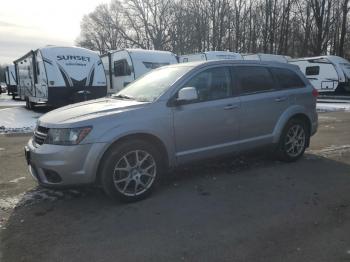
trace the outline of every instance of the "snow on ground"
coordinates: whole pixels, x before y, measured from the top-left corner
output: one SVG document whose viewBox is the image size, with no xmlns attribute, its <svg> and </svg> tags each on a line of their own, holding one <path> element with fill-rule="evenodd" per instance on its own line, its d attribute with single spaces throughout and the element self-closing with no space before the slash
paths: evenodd
<svg viewBox="0 0 350 262">
<path fill-rule="evenodd" d="M 26 133 L 31 132 L 34 130 L 37 120 L 43 113 L 40 113 L 28 110 L 22 107 L 9 107 L 11 108 L 0 109 L 0 134 L 17 133 Z"/>
<path fill-rule="evenodd" d="M 7 93 L 3 93 L 1 94 L 0 95 L 0 107 L 9 107 L 20 106 L 24 106 L 26 102 L 18 100 L 14 100 L 13 101 L 12 96 L 7 95 Z"/>
<path fill-rule="evenodd" d="M 317 103 L 317 112 L 329 112 L 342 111 L 346 111 L 350 112 L 350 103 Z"/>
<path fill-rule="evenodd" d="M 35 112 L 25 109 L 24 106 L 25 102 L 21 101 L 12 100 L 12 97 L 5 94 L 0 94 L 0 134 L 19 133 L 25 133 L 32 132 L 35 127 L 37 119 L 44 113 Z M 317 111 L 321 113 L 324 112 L 347 111 L 350 112 L 350 102 L 325 102 L 317 102 Z"/>
</svg>

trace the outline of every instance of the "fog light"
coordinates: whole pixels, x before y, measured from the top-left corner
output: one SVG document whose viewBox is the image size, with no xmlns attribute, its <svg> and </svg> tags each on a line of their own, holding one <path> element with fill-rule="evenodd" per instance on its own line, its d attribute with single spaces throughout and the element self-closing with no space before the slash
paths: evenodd
<svg viewBox="0 0 350 262">
<path fill-rule="evenodd" d="M 48 170 L 44 169 L 44 173 L 46 178 L 48 182 L 53 183 L 59 183 L 63 180 L 62 179 L 58 173 L 54 171 L 50 170 Z"/>
</svg>

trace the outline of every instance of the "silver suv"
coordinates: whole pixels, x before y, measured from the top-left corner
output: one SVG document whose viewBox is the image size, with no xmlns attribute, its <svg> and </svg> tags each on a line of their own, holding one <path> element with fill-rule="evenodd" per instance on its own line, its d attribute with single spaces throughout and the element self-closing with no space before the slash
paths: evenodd
<svg viewBox="0 0 350 262">
<path fill-rule="evenodd" d="M 286 161 L 294 161 L 301 157 L 310 142 L 310 138 L 317 130 L 316 98 L 317 92 L 299 70 L 293 65 L 269 62 L 233 61 L 229 60 L 179 64 L 160 68 L 145 75 L 111 97 L 71 105 L 50 112 L 39 118 L 34 135 L 25 148 L 26 156 L 30 171 L 40 184 L 53 187 L 80 184 L 99 183 L 109 196 L 127 201 L 136 201 L 150 194 L 166 169 L 197 160 L 273 145 L 279 158 Z"/>
</svg>

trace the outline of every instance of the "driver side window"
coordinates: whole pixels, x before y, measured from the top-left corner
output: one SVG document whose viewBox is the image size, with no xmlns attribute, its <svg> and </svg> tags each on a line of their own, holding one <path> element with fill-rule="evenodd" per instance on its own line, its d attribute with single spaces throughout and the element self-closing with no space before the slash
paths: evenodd
<svg viewBox="0 0 350 262">
<path fill-rule="evenodd" d="M 230 72 L 228 67 L 218 67 L 216 68 L 212 68 L 201 72 L 196 75 L 185 84 L 186 87 L 193 87 L 197 90 L 198 98 L 195 102 L 201 102 L 219 99 L 227 98 L 232 96 L 231 79 Z"/>
</svg>

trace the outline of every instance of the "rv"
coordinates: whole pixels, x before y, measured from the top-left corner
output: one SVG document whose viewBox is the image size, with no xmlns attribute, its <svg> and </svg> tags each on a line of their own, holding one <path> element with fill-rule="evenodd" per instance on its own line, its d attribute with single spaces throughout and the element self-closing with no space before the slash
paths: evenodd
<svg viewBox="0 0 350 262">
<path fill-rule="evenodd" d="M 114 51 L 110 51 L 107 53 L 102 55 L 101 58 L 104 66 L 105 72 L 107 79 L 107 93 L 112 94 L 118 92 L 131 82 L 153 69 L 163 66 L 171 64 L 176 64 L 177 60 L 176 55 L 170 52 L 164 51 L 149 50 L 139 49 L 124 49 L 122 50 Z"/>
<path fill-rule="evenodd" d="M 7 91 L 10 96 L 11 94 L 14 99 L 17 93 L 17 84 L 16 77 L 15 66 L 14 65 L 10 65 L 6 67 L 5 72 L 5 78 L 7 86 Z"/>
<path fill-rule="evenodd" d="M 318 57 L 312 57 L 293 59 L 289 63 L 297 65 L 300 69 L 306 76 L 314 87 L 320 92 L 335 92 L 339 93 L 346 92 L 350 92 L 350 65 L 349 61 L 343 58 L 336 56 L 320 56 Z"/>
<path fill-rule="evenodd" d="M 236 60 L 241 60 L 243 59 L 241 55 L 242 54 L 226 51 L 206 51 L 208 52 L 204 52 L 192 54 L 183 55 L 179 57 L 179 62 L 181 63 L 198 61 L 215 60 L 221 60 L 225 59 Z"/>
<path fill-rule="evenodd" d="M 257 53 L 259 54 L 247 54 L 243 55 L 243 59 L 246 60 L 252 60 L 267 61 L 271 61 L 284 63 L 288 63 L 288 62 L 291 58 L 288 56 L 272 54 Z"/>
<path fill-rule="evenodd" d="M 106 79 L 102 63 L 97 53 L 83 48 L 73 47 L 69 47 L 47 46 L 28 53 L 14 62 L 16 71 L 17 83 L 17 92 L 20 99 L 26 101 L 26 107 L 30 109 L 38 103 L 44 103 L 50 106 L 57 107 L 73 103 L 106 96 Z"/>
</svg>

